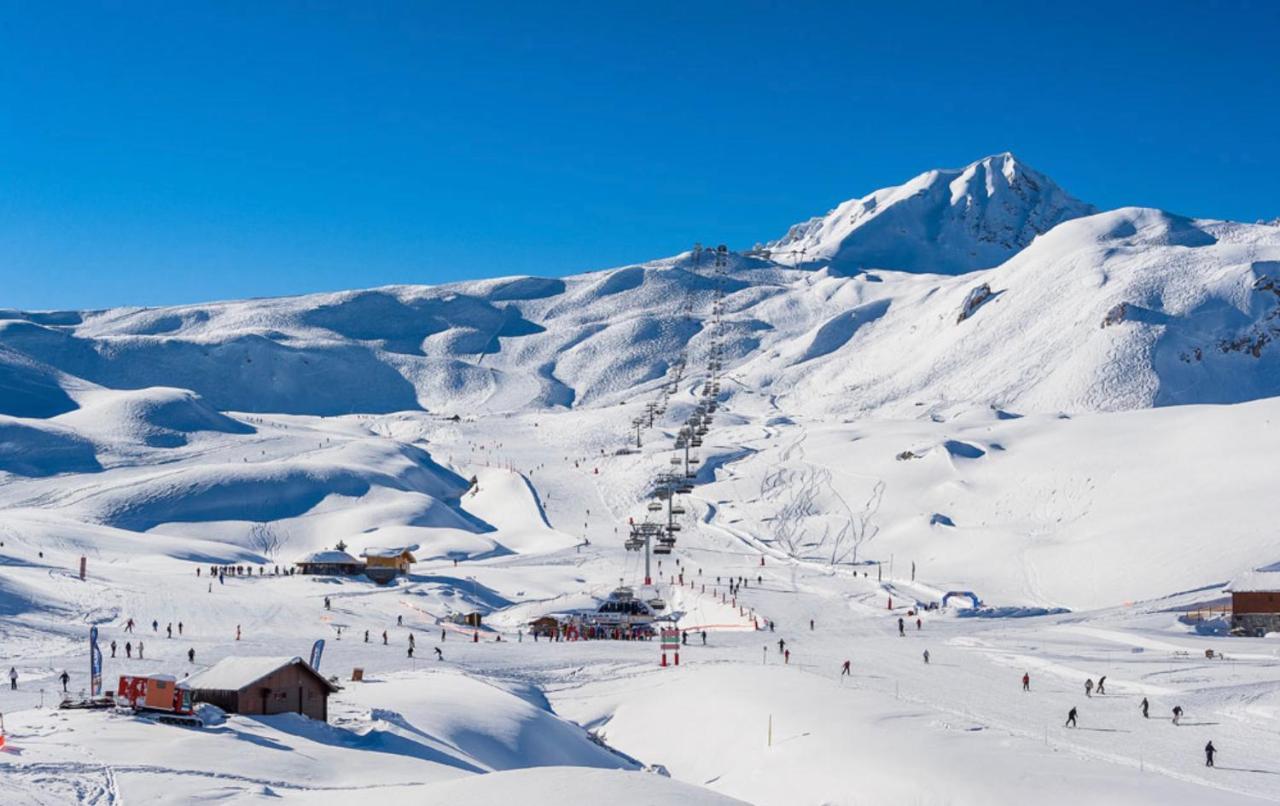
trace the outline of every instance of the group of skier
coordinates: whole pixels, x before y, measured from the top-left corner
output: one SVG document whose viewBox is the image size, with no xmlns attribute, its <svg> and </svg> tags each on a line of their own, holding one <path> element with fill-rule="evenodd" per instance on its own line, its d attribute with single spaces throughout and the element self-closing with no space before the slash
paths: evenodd
<svg viewBox="0 0 1280 806">
<path fill-rule="evenodd" d="M 1091 677 L 1086 680 L 1084 686 L 1086 696 L 1092 698 L 1093 694 L 1105 695 L 1106 675 L 1099 677 L 1096 687 Z M 1078 712 L 1077 707 L 1073 706 L 1069 710 L 1064 727 L 1077 728 Z M 1206 766 L 1214 767 L 1214 757 L 1217 751 L 1210 740 L 1204 749 L 1206 760 Z M 1175 705 L 1172 709 L 1172 724 L 1178 726 L 1184 711 L 1180 705 Z M 1144 696 L 1139 704 L 1139 709 L 1143 718 L 1149 718 L 1150 704 L 1148 699 Z M 1023 691 L 1029 691 L 1029 674 L 1023 673 Z"/>
</svg>

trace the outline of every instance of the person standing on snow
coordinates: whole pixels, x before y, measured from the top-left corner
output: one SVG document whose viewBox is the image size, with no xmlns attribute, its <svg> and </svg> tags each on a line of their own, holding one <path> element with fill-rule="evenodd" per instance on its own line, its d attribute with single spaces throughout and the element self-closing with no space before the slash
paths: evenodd
<svg viewBox="0 0 1280 806">
<path fill-rule="evenodd" d="M 16 667 L 11 667 L 9 673 L 9 677 L 11 685 L 11 690 L 16 690 L 17 688 L 18 672 L 16 671 Z"/>
<path fill-rule="evenodd" d="M 194 648 L 189 648 L 188 653 L 187 652 L 189 663 L 194 663 L 194 657 L 195 655 Z"/>
<path fill-rule="evenodd" d="M 707 637 L 707 633 L 705 629 L 701 630 L 701 636 L 702 646 L 706 646 Z"/>
<path fill-rule="evenodd" d="M 1142 716 L 1145 718 L 1149 718 L 1149 704 L 1148 700 L 1145 696 L 1140 703 L 1140 708 L 1142 712 Z"/>
<path fill-rule="evenodd" d="M 785 639 L 778 639 L 778 648 L 780 653 L 784 652 L 785 648 Z"/>
<path fill-rule="evenodd" d="M 903 618 L 899 616 L 898 621 L 898 626 L 900 638 L 905 636 L 905 624 Z"/>
<path fill-rule="evenodd" d="M 171 639 L 173 634 L 173 626 L 171 622 L 167 626 L 167 637 Z"/>
<path fill-rule="evenodd" d="M 111 657 L 114 658 L 116 657 L 117 645 L 116 641 L 113 639 L 110 645 Z"/>
<path fill-rule="evenodd" d="M 1085 687 L 1085 692 L 1087 697 L 1091 697 L 1094 686 L 1093 682 L 1091 678 L 1086 680 Z"/>
<path fill-rule="evenodd" d="M 784 664 L 789 664 L 790 651 L 785 649 L 784 654 Z"/>
<path fill-rule="evenodd" d="M 1073 706 L 1069 711 L 1066 723 L 1065 723 L 1064 727 L 1076 727 L 1077 711 L 1076 707 Z"/>
<path fill-rule="evenodd" d="M 126 642 L 125 647 L 126 654 L 127 658 L 132 658 L 132 646 L 130 642 Z"/>
<path fill-rule="evenodd" d="M 926 649 L 923 653 L 923 659 L 926 666 L 929 662 L 930 658 L 930 652 Z"/>
<path fill-rule="evenodd" d="M 916 623 L 917 629 L 918 631 L 922 629 L 922 619 L 918 617 L 917 616 Z"/>
<path fill-rule="evenodd" d="M 144 659 L 144 644 L 140 639 L 138 646 L 139 659 Z"/>
<path fill-rule="evenodd" d="M 1100 696 L 1105 694 L 1105 684 L 1106 676 L 1104 675 L 1100 677 L 1097 686 L 1097 692 Z"/>
<path fill-rule="evenodd" d="M 1208 767 L 1214 767 L 1214 757 L 1217 751 L 1211 740 L 1206 745 L 1204 749 L 1206 759 L 1205 766 Z"/>
<path fill-rule="evenodd" d="M 388 645 L 388 636 L 387 631 L 384 630 L 382 633 L 382 641 L 384 645 Z"/>
<path fill-rule="evenodd" d="M 842 666 L 841 672 L 841 676 L 851 676 L 851 660 L 845 660 Z"/>
<path fill-rule="evenodd" d="M 1022 689 L 1025 693 L 1030 691 L 1029 684 L 1030 682 L 1029 673 L 1024 672 L 1024 674 L 1022 677 Z"/>
<path fill-rule="evenodd" d="M 438 661 L 443 661 L 443 654 L 441 648 L 437 646 L 434 649 Z"/>
<path fill-rule="evenodd" d="M 1172 711 L 1173 715 L 1172 723 L 1176 726 L 1178 725 L 1183 712 L 1182 706 L 1175 706 Z"/>
<path fill-rule="evenodd" d="M 59 679 L 62 684 L 62 686 L 64 693 L 67 693 L 70 679 L 69 673 L 64 670 L 60 676 Z"/>
</svg>

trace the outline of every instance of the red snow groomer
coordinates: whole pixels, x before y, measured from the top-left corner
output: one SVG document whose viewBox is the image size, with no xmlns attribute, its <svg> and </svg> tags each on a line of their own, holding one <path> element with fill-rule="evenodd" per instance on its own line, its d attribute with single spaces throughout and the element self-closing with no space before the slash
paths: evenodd
<svg viewBox="0 0 1280 806">
<path fill-rule="evenodd" d="M 179 684 L 173 675 L 120 676 L 116 699 L 117 707 L 130 708 L 137 715 L 154 719 L 160 723 L 197 727 L 202 727 L 204 722 L 194 715 L 191 690 L 184 685 Z"/>
</svg>

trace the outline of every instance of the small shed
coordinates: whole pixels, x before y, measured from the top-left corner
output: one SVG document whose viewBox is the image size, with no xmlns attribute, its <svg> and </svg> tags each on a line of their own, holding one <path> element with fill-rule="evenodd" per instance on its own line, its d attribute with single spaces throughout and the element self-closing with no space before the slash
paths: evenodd
<svg viewBox="0 0 1280 806">
<path fill-rule="evenodd" d="M 337 549 L 316 551 L 306 555 L 295 562 L 300 573 L 316 575 L 353 575 L 363 573 L 365 569 L 365 564 L 346 552 Z"/>
<path fill-rule="evenodd" d="M 1249 572 L 1232 581 L 1228 588 L 1232 599 L 1232 627 L 1250 635 L 1262 635 L 1269 632 L 1280 632 L 1280 571 L 1265 570 Z"/>
<path fill-rule="evenodd" d="M 324 678 L 300 657 L 267 657 L 245 656 L 226 658 L 188 679 L 185 685 L 191 690 L 193 701 L 210 703 L 229 713 L 252 715 L 268 715 L 286 713 L 296 713 L 327 722 L 327 696 L 338 690 L 337 686 Z"/>
<path fill-rule="evenodd" d="M 413 553 L 420 547 L 416 544 L 394 547 L 368 547 L 360 554 L 365 560 L 365 573 L 371 579 L 378 582 L 389 582 L 397 576 L 406 576 L 410 573 L 411 565 L 417 561 Z"/>
</svg>

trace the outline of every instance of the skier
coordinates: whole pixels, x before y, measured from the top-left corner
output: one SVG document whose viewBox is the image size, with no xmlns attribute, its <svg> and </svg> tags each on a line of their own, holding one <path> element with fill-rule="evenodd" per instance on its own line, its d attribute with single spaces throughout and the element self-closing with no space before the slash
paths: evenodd
<svg viewBox="0 0 1280 806">
<path fill-rule="evenodd" d="M 780 653 L 785 652 L 785 639 L 778 639 L 778 648 Z"/>
<path fill-rule="evenodd" d="M 330 599 L 327 595 L 324 599 L 324 607 L 327 611 L 331 609 L 331 604 Z"/>
<path fill-rule="evenodd" d="M 68 672 L 64 670 L 58 679 L 61 681 L 64 693 L 68 692 L 68 686 L 70 679 Z"/>
<path fill-rule="evenodd" d="M 236 629 L 235 641 L 241 640 L 241 626 L 237 624 Z M 339 633 L 340 636 L 340 630 Z"/>
<path fill-rule="evenodd" d="M 441 637 L 440 639 L 443 643 L 446 639 L 446 630 L 442 627 L 441 633 Z"/>
<path fill-rule="evenodd" d="M 1141 711 L 1144 718 L 1149 718 L 1149 703 L 1146 697 L 1144 697 L 1140 704 Z"/>
<path fill-rule="evenodd" d="M 413 644 L 410 644 L 407 651 L 407 656 L 412 659 L 414 655 L 414 648 Z"/>
<path fill-rule="evenodd" d="M 923 659 L 925 664 L 928 664 L 930 659 L 930 652 L 926 649 L 923 653 Z"/>
<path fill-rule="evenodd" d="M 921 618 L 917 617 L 916 622 L 917 629 L 918 631 L 922 629 L 922 622 Z"/>
<path fill-rule="evenodd" d="M 1100 677 L 1097 686 L 1097 692 L 1100 696 L 1105 694 L 1105 684 L 1106 676 L 1104 675 Z"/>
<path fill-rule="evenodd" d="M 1175 726 L 1178 725 L 1183 712 L 1182 706 L 1176 706 L 1172 709 L 1173 717 L 1172 721 Z"/>
<path fill-rule="evenodd" d="M 841 677 L 846 676 L 851 676 L 851 660 L 845 660 L 842 665 L 841 672 Z"/>
<path fill-rule="evenodd" d="M 157 620 L 153 620 L 153 632 L 158 632 L 158 622 Z"/>
<path fill-rule="evenodd" d="M 11 667 L 9 673 L 9 677 L 11 685 L 11 690 L 16 690 L 17 686 L 18 674 L 15 667 Z"/>
<path fill-rule="evenodd" d="M 1085 687 L 1085 692 L 1087 697 L 1091 697 L 1094 686 L 1093 682 L 1091 678 L 1086 680 Z"/>
<path fill-rule="evenodd" d="M 187 652 L 189 663 L 194 663 L 194 657 L 195 655 L 194 648 L 189 648 L 188 653 Z"/>
<path fill-rule="evenodd" d="M 1076 727 L 1077 709 L 1073 706 L 1069 711 L 1067 720 L 1064 726 Z"/>
<path fill-rule="evenodd" d="M 112 658 L 116 658 L 117 644 L 113 639 L 110 645 L 111 655 Z"/>
<path fill-rule="evenodd" d="M 138 648 L 139 655 L 139 659 L 144 659 L 144 646 L 142 641 L 139 641 Z"/>
<path fill-rule="evenodd" d="M 809 622 L 811 631 L 815 630 L 814 629 L 815 623 L 813 619 L 809 619 L 811 620 Z"/>
<path fill-rule="evenodd" d="M 403 623 L 403 618 L 402 614 L 397 616 L 397 625 L 402 627 Z"/>
<path fill-rule="evenodd" d="M 522 643 L 523 641 L 523 631 L 522 629 L 518 629 L 518 643 Z"/>
<path fill-rule="evenodd" d="M 705 646 L 707 639 L 707 633 L 704 628 L 701 632 L 701 637 L 702 645 Z"/>
<path fill-rule="evenodd" d="M 410 633 L 408 642 L 410 647 L 414 647 L 416 645 L 415 638 L 414 634 Z"/>
<path fill-rule="evenodd" d="M 131 617 L 126 623 L 125 629 L 124 631 L 132 633 L 134 628 L 134 621 Z"/>
<path fill-rule="evenodd" d="M 905 637 L 905 632 L 904 621 L 902 617 L 898 617 L 898 626 L 900 637 Z"/>
<path fill-rule="evenodd" d="M 437 646 L 434 649 L 438 661 L 443 661 L 443 654 L 441 648 Z"/>
<path fill-rule="evenodd" d="M 1029 673 L 1024 672 L 1024 674 L 1022 677 L 1022 689 L 1025 693 L 1030 691 L 1029 685 L 1030 683 Z"/>
<path fill-rule="evenodd" d="M 125 647 L 127 659 L 132 657 L 132 646 L 130 642 L 126 642 Z"/>
<path fill-rule="evenodd" d="M 178 624 L 178 632 L 180 636 L 183 634 L 183 623 L 180 621 Z"/>
<path fill-rule="evenodd" d="M 368 643 L 369 641 L 369 631 L 365 629 L 364 634 L 364 643 Z"/>
<path fill-rule="evenodd" d="M 773 620 L 769 620 L 769 628 L 770 632 L 774 632 L 775 626 Z"/>
<path fill-rule="evenodd" d="M 688 635 L 687 631 L 682 631 L 681 636 L 681 645 L 687 646 L 687 641 Z"/>
<path fill-rule="evenodd" d="M 1211 740 L 1206 745 L 1204 749 L 1206 760 L 1205 765 L 1208 767 L 1214 767 L 1214 757 L 1217 751 Z"/>
<path fill-rule="evenodd" d="M 790 651 L 785 649 L 784 654 L 784 664 L 789 664 Z"/>
<path fill-rule="evenodd" d="M 382 633 L 382 641 L 384 645 L 388 645 L 388 635 L 385 629 Z"/>
<path fill-rule="evenodd" d="M 173 632 L 173 627 L 171 622 L 167 626 L 167 637 L 171 639 Z"/>
</svg>

